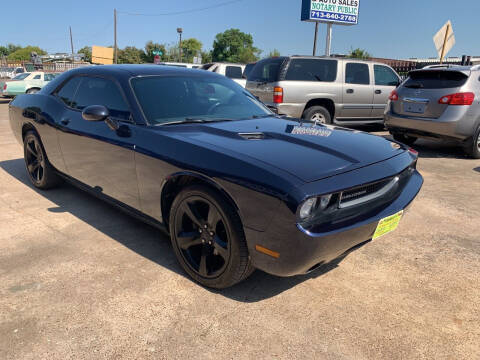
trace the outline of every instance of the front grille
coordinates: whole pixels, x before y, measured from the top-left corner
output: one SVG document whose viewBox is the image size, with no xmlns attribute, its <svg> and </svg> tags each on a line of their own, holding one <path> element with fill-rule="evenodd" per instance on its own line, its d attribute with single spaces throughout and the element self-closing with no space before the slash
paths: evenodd
<svg viewBox="0 0 480 360">
<path fill-rule="evenodd" d="M 376 183 L 370 184 L 347 191 L 343 192 L 339 203 L 353 201 L 376 192 L 380 190 L 389 183 L 392 179 L 390 178 Z"/>
</svg>

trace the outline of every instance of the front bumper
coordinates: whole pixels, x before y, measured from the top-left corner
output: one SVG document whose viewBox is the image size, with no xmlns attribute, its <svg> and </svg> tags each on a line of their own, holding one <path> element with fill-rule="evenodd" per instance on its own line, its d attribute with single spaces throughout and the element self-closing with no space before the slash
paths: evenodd
<svg viewBox="0 0 480 360">
<path fill-rule="evenodd" d="M 281 221 L 281 214 L 269 227 L 267 231 L 261 232 L 245 229 L 251 259 L 254 266 L 268 273 L 279 276 L 292 276 L 306 273 L 320 265 L 328 263 L 336 259 L 358 245 L 371 240 L 380 220 L 408 208 L 420 190 L 423 183 L 423 177 L 415 170 L 399 195 L 394 201 L 370 217 L 353 222 L 347 227 L 332 231 L 319 234 L 309 233 L 297 225 Z M 280 254 L 277 258 L 256 251 L 256 244 Z"/>
</svg>

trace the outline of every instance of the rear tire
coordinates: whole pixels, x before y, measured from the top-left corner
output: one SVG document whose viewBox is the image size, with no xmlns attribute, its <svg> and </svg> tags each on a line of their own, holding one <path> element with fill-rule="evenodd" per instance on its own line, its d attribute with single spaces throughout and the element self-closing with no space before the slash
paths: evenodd
<svg viewBox="0 0 480 360">
<path fill-rule="evenodd" d="M 308 120 L 308 121 L 320 124 L 331 124 L 332 122 L 331 114 L 330 113 L 325 107 L 321 106 L 312 106 L 305 110 L 305 111 L 303 115 L 303 119 Z"/>
<path fill-rule="evenodd" d="M 480 159 L 480 126 L 479 126 L 476 131 L 474 135 L 470 144 L 465 148 L 465 152 L 470 156 L 476 159 Z"/>
<path fill-rule="evenodd" d="M 34 94 L 40 91 L 40 89 L 36 88 L 32 88 L 28 90 L 27 90 L 26 94 Z"/>
<path fill-rule="evenodd" d="M 405 135 L 396 133 L 392 133 L 392 135 L 395 140 L 407 145 L 411 146 L 412 145 L 416 142 L 417 138 L 415 137 Z"/>
<path fill-rule="evenodd" d="M 237 213 L 230 203 L 225 200 L 223 196 L 211 188 L 199 185 L 195 185 L 184 189 L 177 196 L 174 201 L 170 212 L 169 225 L 172 244 L 177 259 L 184 270 L 197 282 L 204 286 L 219 289 L 230 287 L 247 278 L 255 270 L 251 264 L 242 224 Z"/>
<path fill-rule="evenodd" d="M 50 189 L 56 187 L 61 183 L 61 179 L 49 162 L 42 144 L 36 132 L 32 131 L 28 131 L 24 138 L 24 159 L 28 176 L 32 184 L 37 188 L 44 190 Z"/>
</svg>

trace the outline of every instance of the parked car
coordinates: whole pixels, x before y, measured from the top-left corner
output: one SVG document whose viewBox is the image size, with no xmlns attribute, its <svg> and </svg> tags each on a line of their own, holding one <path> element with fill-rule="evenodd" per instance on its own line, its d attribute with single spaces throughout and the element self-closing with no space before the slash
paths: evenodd
<svg viewBox="0 0 480 360">
<path fill-rule="evenodd" d="M 244 68 L 245 70 L 245 65 L 241 64 L 227 63 L 210 63 L 202 66 L 202 69 L 205 70 L 223 75 L 231 79 L 236 82 L 243 87 L 247 86 L 246 85 L 246 80 L 243 76 Z"/>
<path fill-rule="evenodd" d="M 0 78 L 11 79 L 12 79 L 18 75 L 25 72 L 25 69 L 22 67 L 3 67 L 1 68 L 0 69 Z"/>
<path fill-rule="evenodd" d="M 158 65 L 172 66 L 176 67 L 180 67 L 196 69 L 200 68 L 203 65 L 199 64 L 188 63 L 170 62 L 162 62 Z"/>
<path fill-rule="evenodd" d="M 359 124 L 383 122 L 383 116 L 390 92 L 400 83 L 400 78 L 394 70 L 385 64 L 367 61 L 344 58 L 297 56 L 269 58 L 259 61 L 248 76 L 246 88 L 253 94 L 279 114 L 300 118 L 319 123 Z"/>
<path fill-rule="evenodd" d="M 412 145 L 417 138 L 442 139 L 453 140 L 463 146 L 468 154 L 475 158 L 480 158 L 480 65 L 472 66 L 458 66 L 446 65 L 444 66 L 432 66 L 419 70 L 411 71 L 406 81 L 397 89 L 391 93 L 389 106 L 385 116 L 385 125 L 396 140 Z"/>
<path fill-rule="evenodd" d="M 304 274 L 347 253 L 350 249 L 395 229 L 403 213 L 419 192 L 423 181 L 416 169 L 417 155 L 408 147 L 374 135 L 331 126 L 306 125 L 278 117 L 239 85 L 217 74 L 199 70 L 143 65 L 109 65 L 75 69 L 60 75 L 35 95 L 20 95 L 9 104 L 9 119 L 15 137 L 23 146 L 27 174 L 33 185 L 41 190 L 56 187 L 62 178 L 169 233 L 178 262 L 190 276 L 203 285 L 216 288 L 228 287 L 249 276 L 255 267 L 279 276 Z"/>
<path fill-rule="evenodd" d="M 7 97 L 11 97 L 22 94 L 32 94 L 37 92 L 41 89 L 58 74 L 53 73 L 37 72 L 32 72 L 30 73 L 23 73 L 19 75 L 13 79 L 4 83 L 2 89 L 2 95 Z"/>
</svg>

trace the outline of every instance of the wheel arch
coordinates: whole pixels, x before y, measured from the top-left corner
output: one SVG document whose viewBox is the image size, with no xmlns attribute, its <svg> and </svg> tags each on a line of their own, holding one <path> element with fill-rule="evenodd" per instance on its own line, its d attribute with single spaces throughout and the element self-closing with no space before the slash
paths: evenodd
<svg viewBox="0 0 480 360">
<path fill-rule="evenodd" d="M 25 90 L 25 94 L 26 93 L 31 90 L 34 89 L 38 90 L 39 91 L 42 89 L 37 86 L 33 86 L 28 88 Z"/>
<path fill-rule="evenodd" d="M 27 122 L 22 125 L 22 142 L 25 138 L 25 136 L 27 132 L 31 131 L 35 132 L 38 137 L 39 137 L 40 141 L 41 141 L 40 135 L 36 129 L 31 123 Z"/>
<path fill-rule="evenodd" d="M 326 108 L 329 112 L 331 116 L 332 122 L 335 116 L 335 104 L 333 100 L 328 98 L 316 98 L 308 101 L 302 113 L 302 118 L 307 110 L 311 107 L 314 106 L 322 106 Z"/>
<path fill-rule="evenodd" d="M 171 207 L 176 196 L 185 188 L 192 185 L 203 185 L 218 191 L 233 207 L 237 212 L 242 220 L 240 209 L 232 197 L 225 189 L 212 179 L 204 175 L 193 172 L 186 171 L 182 172 L 176 173 L 167 177 L 162 184 L 161 189 L 161 211 L 163 222 L 168 230 L 170 213 Z"/>
</svg>

